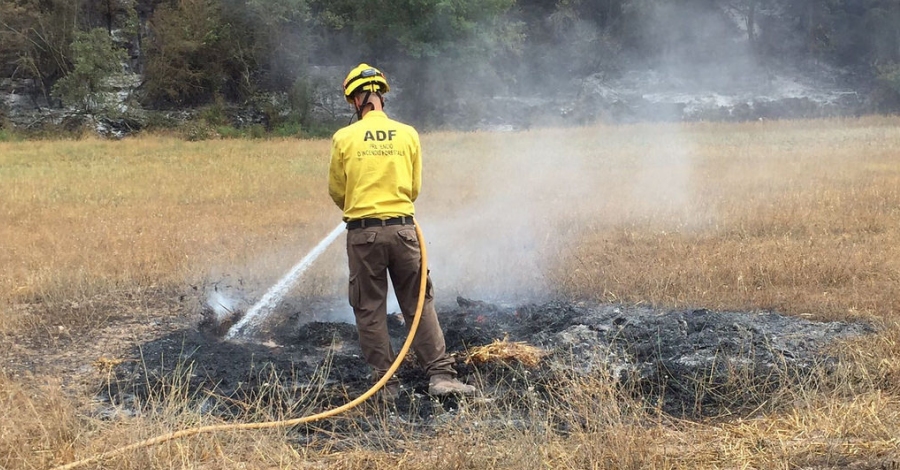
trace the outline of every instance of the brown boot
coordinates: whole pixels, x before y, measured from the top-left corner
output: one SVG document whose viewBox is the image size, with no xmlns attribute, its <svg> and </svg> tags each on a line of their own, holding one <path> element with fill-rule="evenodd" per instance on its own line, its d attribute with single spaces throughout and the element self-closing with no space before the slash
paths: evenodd
<svg viewBox="0 0 900 470">
<path fill-rule="evenodd" d="M 440 374 L 429 377 L 429 394 L 437 396 L 452 394 L 469 395 L 474 395 L 477 391 L 475 387 L 461 382 L 450 375 L 446 374 Z"/>
</svg>

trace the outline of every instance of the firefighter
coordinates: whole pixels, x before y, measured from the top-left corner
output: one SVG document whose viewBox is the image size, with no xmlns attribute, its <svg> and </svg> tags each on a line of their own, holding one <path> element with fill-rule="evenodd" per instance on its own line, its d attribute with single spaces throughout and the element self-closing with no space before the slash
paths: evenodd
<svg viewBox="0 0 900 470">
<path fill-rule="evenodd" d="M 333 135 L 329 179 L 329 195 L 342 211 L 347 228 L 347 251 L 349 262 L 349 302 L 354 311 L 363 356 L 372 369 L 376 382 L 389 369 L 396 357 L 390 342 L 387 325 L 388 272 L 406 324 L 412 324 L 417 305 L 421 276 L 419 243 L 414 223 L 414 204 L 421 187 L 422 163 L 419 136 L 413 127 L 391 119 L 384 113 L 384 94 L 391 90 L 384 74 L 376 68 L 363 63 L 350 71 L 343 83 L 344 98 L 355 108 L 357 121 L 339 130 Z M 430 275 L 427 279 L 426 296 L 418 328 L 412 346 L 419 363 L 429 378 L 429 393 L 433 395 L 474 394 L 476 389 L 457 380 L 452 358 L 447 354 L 443 335 L 434 306 Z M 396 398 L 401 389 L 398 378 L 391 378 L 383 391 L 383 396 L 390 399 Z"/>
</svg>

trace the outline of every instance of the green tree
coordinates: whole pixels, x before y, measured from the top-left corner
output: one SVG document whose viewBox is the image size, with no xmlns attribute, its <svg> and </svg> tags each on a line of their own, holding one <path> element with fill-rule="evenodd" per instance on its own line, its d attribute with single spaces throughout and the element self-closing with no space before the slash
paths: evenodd
<svg viewBox="0 0 900 470">
<path fill-rule="evenodd" d="M 346 34 L 355 54 L 346 60 L 367 61 L 386 69 L 388 73 L 398 77 L 404 90 L 404 100 L 400 107 L 406 117 L 426 126 L 439 126 L 445 121 L 443 110 L 450 106 L 460 107 L 462 103 L 473 103 L 479 95 L 490 94 L 493 87 L 502 86 L 512 78 L 495 65 L 499 58 L 517 54 L 523 37 L 521 24 L 504 16 L 514 4 L 514 0 L 403 0 L 388 2 L 381 0 L 311 0 L 312 9 L 321 24 L 337 34 Z"/>
<path fill-rule="evenodd" d="M 82 21 L 86 30 L 101 26 L 111 35 L 118 31 L 122 31 L 127 37 L 135 37 L 138 32 L 138 21 L 136 9 L 138 0 L 81 0 L 83 4 Z"/>
<path fill-rule="evenodd" d="M 145 90 L 150 102 L 177 105 L 195 105 L 207 101 L 222 89 L 224 72 L 222 66 L 220 44 L 223 31 L 221 20 L 221 2 L 214 0 L 181 0 L 175 3 L 167 3 L 157 8 L 150 20 L 149 26 L 152 34 L 147 46 L 147 56 L 145 68 Z"/>
<path fill-rule="evenodd" d="M 150 102 L 177 105 L 195 105 L 209 102 L 218 95 L 231 100 L 246 100 L 261 90 L 287 92 L 304 73 L 308 62 L 309 18 L 305 0 L 182 0 L 161 5 L 150 19 L 151 35 L 148 39 L 145 88 Z"/>
<path fill-rule="evenodd" d="M 249 38 L 248 45 L 252 48 L 254 61 L 257 65 L 256 75 L 258 85 L 266 90 L 285 91 L 295 86 L 295 82 L 305 76 L 313 40 L 311 29 L 311 15 L 306 0 L 248 0 L 243 8 L 237 12 L 245 18 L 249 30 L 255 31 Z"/>
<path fill-rule="evenodd" d="M 116 101 L 112 95 L 113 87 L 112 82 L 122 74 L 123 63 L 126 59 L 126 53 L 115 44 L 106 29 L 96 28 L 89 31 L 77 33 L 75 39 L 71 45 L 73 68 L 53 86 L 53 92 L 66 104 L 91 113 L 113 111 Z"/>
<path fill-rule="evenodd" d="M 34 79 L 38 85 L 48 99 L 53 83 L 65 74 L 70 66 L 70 46 L 77 31 L 80 7 L 79 1 L 61 0 L 1 0 L 0 5 L 0 68 L 1 76 Z"/>
<path fill-rule="evenodd" d="M 312 120 L 313 98 L 317 84 L 309 75 L 309 64 L 312 51 L 316 46 L 312 13 L 306 0 L 247 0 L 241 13 L 247 24 L 246 29 L 255 33 L 243 38 L 252 54 L 255 69 L 252 74 L 254 86 L 263 92 L 281 93 L 285 100 L 270 100 L 263 106 L 270 128 L 294 129 L 315 127 Z"/>
</svg>

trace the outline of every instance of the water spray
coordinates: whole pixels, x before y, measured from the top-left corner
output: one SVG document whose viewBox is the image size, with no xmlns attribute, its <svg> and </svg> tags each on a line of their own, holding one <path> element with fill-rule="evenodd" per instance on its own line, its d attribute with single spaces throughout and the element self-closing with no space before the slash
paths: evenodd
<svg viewBox="0 0 900 470">
<path fill-rule="evenodd" d="M 415 226 L 420 245 L 421 259 L 418 300 L 415 313 L 406 339 L 393 363 L 374 386 L 359 397 L 341 406 L 309 416 L 284 420 L 261 422 L 219 424 L 196 427 L 168 433 L 95 455 L 67 464 L 55 467 L 51 470 L 70 470 L 91 463 L 100 461 L 135 450 L 190 436 L 233 430 L 245 430 L 278 428 L 283 429 L 328 418 L 344 412 L 357 406 L 371 397 L 387 384 L 403 362 L 411 346 L 419 325 L 426 295 L 428 268 L 426 244 L 418 222 Z M 281 280 L 288 285 L 336 238 L 345 227 L 341 224 Z M 273 287 L 267 294 L 277 290 Z M 273 300 L 277 294 L 271 295 Z M 262 299 L 257 305 L 263 303 Z"/>
<path fill-rule="evenodd" d="M 308 268 L 331 244 L 345 230 L 345 224 L 341 223 L 322 240 L 298 263 L 273 286 L 266 292 L 260 300 L 253 305 L 241 319 L 229 329 L 225 336 L 226 340 L 242 336 L 246 336 L 253 332 L 265 317 L 275 308 L 285 295 L 296 283 L 299 278 Z"/>
</svg>

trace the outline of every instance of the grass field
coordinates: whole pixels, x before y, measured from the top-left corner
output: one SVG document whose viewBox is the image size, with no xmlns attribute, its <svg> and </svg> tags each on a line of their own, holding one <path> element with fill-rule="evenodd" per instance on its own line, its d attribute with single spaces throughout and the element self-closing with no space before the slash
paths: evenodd
<svg viewBox="0 0 900 470">
<path fill-rule="evenodd" d="M 531 469 L 546 468 L 900 468 L 900 256 L 900 118 L 727 124 L 644 125 L 535 130 L 512 133 L 436 133 L 423 135 L 425 182 L 417 209 L 429 246 L 436 288 L 445 293 L 519 301 L 534 293 L 571 299 L 721 310 L 769 310 L 821 320 L 866 320 L 880 326 L 877 334 L 835 347 L 843 362 L 827 380 L 797 385 L 774 406 L 750 417 L 693 422 L 658 415 L 633 403 L 605 377 L 572 379 L 564 403 L 581 403 L 579 410 L 542 409 L 548 422 L 568 411 L 588 418 L 575 433 L 543 433 L 511 427 L 481 429 L 462 419 L 401 453 L 291 446 L 283 432 L 225 433 L 169 443 L 88 468 L 501 468 Z M 43 469 L 179 428 L 215 420 L 171 400 L 153 414 L 105 420 L 88 414 L 96 385 L 108 371 L 101 364 L 159 333 L 159 325 L 182 323 L 196 313 L 203 286 L 229 275 L 251 285 L 269 286 L 341 220 L 325 189 L 329 142 L 291 140 L 186 142 L 164 137 L 143 137 L 121 141 L 0 142 L 0 359 L 0 469 Z M 308 275 L 297 295 L 343 296 L 346 280 L 341 249 L 333 246 Z"/>
</svg>

